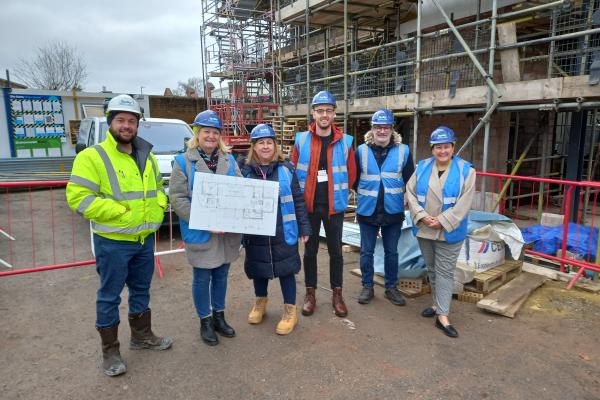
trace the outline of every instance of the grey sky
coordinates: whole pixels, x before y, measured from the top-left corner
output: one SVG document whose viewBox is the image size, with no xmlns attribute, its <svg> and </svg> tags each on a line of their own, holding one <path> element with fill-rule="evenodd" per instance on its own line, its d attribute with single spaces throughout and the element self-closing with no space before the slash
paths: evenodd
<svg viewBox="0 0 600 400">
<path fill-rule="evenodd" d="M 5 69 L 13 70 L 20 57 L 32 59 L 38 47 L 48 42 L 61 41 L 77 47 L 87 64 L 88 77 L 84 85 L 85 91 L 96 92 L 101 90 L 103 86 L 114 92 L 139 93 L 141 85 L 145 94 L 162 94 L 166 87 L 176 88 L 178 81 L 202 74 L 199 33 L 201 21 L 201 0 L 146 0 L 142 1 L 114 0 L 62 0 L 58 1 L 38 0 L 0 0 L 2 19 L 0 26 L 0 77 L 5 78 Z M 11 79 L 19 81 L 12 73 Z"/>
</svg>

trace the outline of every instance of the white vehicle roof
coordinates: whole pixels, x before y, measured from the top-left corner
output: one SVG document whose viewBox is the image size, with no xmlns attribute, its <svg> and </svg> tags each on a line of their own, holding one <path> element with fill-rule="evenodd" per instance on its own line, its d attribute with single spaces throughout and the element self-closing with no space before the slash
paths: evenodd
<svg viewBox="0 0 600 400">
<path fill-rule="evenodd" d="M 148 117 L 150 118 L 145 118 L 141 120 L 141 122 L 146 121 L 150 122 L 169 123 L 179 123 L 183 124 L 188 125 L 185 121 L 178 119 L 162 118 L 158 118 Z M 106 121 L 106 117 L 96 117 L 99 121 L 104 122 Z"/>
</svg>

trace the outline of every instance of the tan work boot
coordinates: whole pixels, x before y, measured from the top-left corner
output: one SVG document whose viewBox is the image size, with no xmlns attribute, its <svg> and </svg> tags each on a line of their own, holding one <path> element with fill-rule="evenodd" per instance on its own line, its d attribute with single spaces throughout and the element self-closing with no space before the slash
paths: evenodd
<svg viewBox="0 0 600 400">
<path fill-rule="evenodd" d="M 284 312 L 282 318 L 277 325 L 276 329 L 276 333 L 280 335 L 286 335 L 292 332 L 298 321 L 297 314 L 296 306 L 289 304 L 284 304 Z"/>
<path fill-rule="evenodd" d="M 266 313 L 267 301 L 268 303 L 268 297 L 256 297 L 254 306 L 248 316 L 248 324 L 258 324 L 262 322 L 263 318 Z"/>
</svg>

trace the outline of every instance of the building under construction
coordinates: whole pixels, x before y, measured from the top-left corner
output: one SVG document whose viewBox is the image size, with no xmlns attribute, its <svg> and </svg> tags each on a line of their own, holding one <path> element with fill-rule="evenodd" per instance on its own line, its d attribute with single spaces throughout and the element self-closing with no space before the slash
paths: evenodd
<svg viewBox="0 0 600 400">
<path fill-rule="evenodd" d="M 428 155 L 427 140 L 432 129 L 443 123 L 458 133 L 460 154 L 473 162 L 477 170 L 577 180 L 598 179 L 598 149 L 600 121 L 600 0 L 374 0 L 367 2 L 363 0 L 203 0 L 205 5 L 204 36 L 205 77 L 219 78 L 227 87 L 227 99 L 210 98 L 212 108 L 227 108 L 231 114 L 224 115 L 229 124 L 236 125 L 235 133 L 245 133 L 244 122 L 250 125 L 270 118 L 282 134 L 284 150 L 290 150 L 294 131 L 303 130 L 310 116 L 310 99 L 320 90 L 330 90 L 337 97 L 337 123 L 361 143 L 372 113 L 382 107 L 390 108 L 397 117 L 396 126 L 419 160 Z M 499 191 L 482 181 L 482 191 Z M 533 198 L 541 195 L 543 186 L 537 192 L 526 195 Z"/>
</svg>

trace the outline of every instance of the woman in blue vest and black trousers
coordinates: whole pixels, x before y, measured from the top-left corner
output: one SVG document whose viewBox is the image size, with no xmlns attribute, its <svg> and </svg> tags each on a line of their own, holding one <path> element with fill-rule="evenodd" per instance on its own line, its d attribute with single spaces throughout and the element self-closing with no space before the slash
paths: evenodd
<svg viewBox="0 0 600 400">
<path fill-rule="evenodd" d="M 398 277 L 398 243 L 404 218 L 404 200 L 405 184 L 414 172 L 414 165 L 408 146 L 402 144 L 402 139 L 398 132 L 394 131 L 394 117 L 390 110 L 382 109 L 374 113 L 371 120 L 371 130 L 365 134 L 365 143 L 359 146 L 356 153 L 357 175 L 357 189 L 358 199 L 356 212 L 361 234 L 360 265 L 363 287 L 358 297 L 359 304 L 367 304 L 374 298 L 374 252 L 377 238 L 380 230 L 384 249 L 385 296 L 393 305 L 404 306 L 405 300 L 397 289 Z"/>
<path fill-rule="evenodd" d="M 422 311 L 422 317 L 436 317 L 435 326 L 441 330 L 448 336 L 454 338 L 458 337 L 458 331 L 449 323 L 449 314 L 452 295 L 454 271 L 461 247 L 467 234 L 468 216 L 475 190 L 476 172 L 470 163 L 453 154 L 456 142 L 456 135 L 449 127 L 441 126 L 432 132 L 430 140 L 431 151 L 433 156 L 418 163 L 416 171 L 407 184 L 407 196 L 417 238 L 425 261 L 432 290 L 433 305 Z"/>
<path fill-rule="evenodd" d="M 170 181 L 169 193 L 171 204 L 175 213 L 179 216 L 182 238 L 185 243 L 185 251 L 187 258 L 193 269 L 192 294 L 197 313 L 201 321 L 200 332 L 202 340 L 208 345 L 218 345 L 217 333 L 225 337 L 235 337 L 235 330 L 225 322 L 224 313 L 229 265 L 239 257 L 241 234 L 203 231 L 189 228 L 192 192 L 195 172 L 200 172 L 233 176 L 241 176 L 238 166 L 221 137 L 222 122 L 217 114 L 209 109 L 198 114 L 193 123 L 194 137 L 188 141 L 186 153 L 177 156 L 173 165 Z"/>
<path fill-rule="evenodd" d="M 311 232 L 303 195 L 292 164 L 284 160 L 275 139 L 275 133 L 271 126 L 266 124 L 259 124 L 251 132 L 251 147 L 246 162 L 241 167 L 242 175 L 247 178 L 275 181 L 279 182 L 279 202 L 275 236 L 243 235 L 243 243 L 246 254 L 244 266 L 247 277 L 253 280 L 256 299 L 248 318 L 250 324 L 261 323 L 266 312 L 268 297 L 267 287 L 270 279 L 279 278 L 284 304 L 283 315 L 276 328 L 276 334 L 286 335 L 292 332 L 297 323 L 295 274 L 301 270 L 301 261 L 298 248 L 298 241 L 306 243 Z"/>
</svg>

